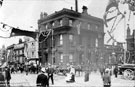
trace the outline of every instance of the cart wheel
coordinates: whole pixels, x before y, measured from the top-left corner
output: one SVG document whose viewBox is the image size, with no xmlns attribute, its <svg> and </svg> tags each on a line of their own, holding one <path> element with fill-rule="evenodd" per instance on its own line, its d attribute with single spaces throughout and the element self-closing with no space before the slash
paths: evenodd
<svg viewBox="0 0 135 87">
<path fill-rule="evenodd" d="M 134 78 L 134 72 L 130 69 L 128 69 L 124 71 L 123 74 L 124 78 L 128 80 L 133 80 Z"/>
</svg>

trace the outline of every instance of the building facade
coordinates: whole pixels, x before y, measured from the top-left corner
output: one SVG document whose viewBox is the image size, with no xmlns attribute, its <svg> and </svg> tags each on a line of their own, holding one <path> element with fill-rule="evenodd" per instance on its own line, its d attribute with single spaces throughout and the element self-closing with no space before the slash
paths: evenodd
<svg viewBox="0 0 135 87">
<path fill-rule="evenodd" d="M 24 53 L 24 54 L 27 60 L 28 61 L 36 63 L 38 63 L 39 59 L 38 54 L 38 41 L 33 39 L 34 38 L 26 37 L 24 39 L 25 44 Z"/>
<path fill-rule="evenodd" d="M 126 43 L 127 45 L 127 53 L 125 61 L 127 63 L 135 63 L 135 38 L 134 40 L 135 36 L 135 31 L 134 29 L 132 35 L 131 32 L 129 25 L 128 24 L 127 31 Z"/>
<path fill-rule="evenodd" d="M 73 64 L 84 64 L 89 63 L 94 64 L 98 64 L 102 58 L 103 54 L 102 51 L 104 48 L 104 27 L 103 20 L 90 15 L 87 12 L 87 8 L 85 5 L 83 8 L 83 12 L 81 13 L 69 9 L 65 9 L 65 8 L 60 11 L 54 13 L 50 15 L 48 15 L 45 13 L 41 13 L 40 19 L 38 20 L 39 32 L 40 32 L 39 37 L 39 54 L 40 62 L 43 64 L 47 63 L 56 64 L 68 64 L 66 63 Z M 49 31 L 48 36 L 46 31 Z"/>
<path fill-rule="evenodd" d="M 104 58 L 104 64 L 108 65 L 107 64 L 113 65 L 118 64 L 122 64 L 124 61 L 124 52 L 123 43 L 117 42 L 117 44 L 115 45 L 105 45 Z"/>
<path fill-rule="evenodd" d="M 15 62 L 15 58 L 14 49 L 14 45 L 16 44 L 13 44 L 7 47 L 7 55 L 8 53 L 7 58 L 8 63 L 10 61 L 11 62 Z"/>
</svg>

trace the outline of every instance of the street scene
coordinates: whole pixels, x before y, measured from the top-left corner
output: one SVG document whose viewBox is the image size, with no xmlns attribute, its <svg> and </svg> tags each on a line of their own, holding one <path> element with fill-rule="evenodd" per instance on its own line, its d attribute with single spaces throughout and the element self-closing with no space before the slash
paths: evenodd
<svg viewBox="0 0 135 87">
<path fill-rule="evenodd" d="M 130 87 L 135 87 L 135 29 L 135 0 L 75 0 L 0 0 L 0 87 L 58 87 L 62 86 L 69 87 Z"/>
</svg>

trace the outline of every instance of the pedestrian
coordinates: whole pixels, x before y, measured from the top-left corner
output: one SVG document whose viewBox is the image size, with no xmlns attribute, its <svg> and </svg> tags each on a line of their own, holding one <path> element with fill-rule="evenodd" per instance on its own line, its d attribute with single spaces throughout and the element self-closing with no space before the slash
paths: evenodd
<svg viewBox="0 0 135 87">
<path fill-rule="evenodd" d="M 72 79 L 74 83 L 75 81 L 75 67 L 74 69 L 73 65 L 71 65 L 70 72 L 70 74 L 72 75 Z"/>
<path fill-rule="evenodd" d="M 105 67 L 103 65 L 102 67 L 101 65 L 100 70 L 101 77 L 104 75 L 105 71 Z"/>
<path fill-rule="evenodd" d="M 28 75 L 29 67 L 30 66 L 26 65 L 25 68 L 26 75 Z"/>
<path fill-rule="evenodd" d="M 116 65 L 114 69 L 114 74 L 117 79 L 118 71 L 118 67 Z"/>
<path fill-rule="evenodd" d="M 42 67 L 41 72 L 37 77 L 37 80 L 36 81 L 37 87 L 49 87 L 49 83 L 47 74 L 44 67 L 43 69 Z"/>
<path fill-rule="evenodd" d="M 10 82 L 11 78 L 10 68 L 9 67 L 5 67 L 5 75 L 6 83 L 9 87 L 10 86 Z"/>
<path fill-rule="evenodd" d="M 47 68 L 48 77 L 49 77 L 48 81 L 51 77 L 52 84 L 53 86 L 54 82 L 53 76 L 54 70 L 53 66 L 49 65 L 48 70 Z"/>
<path fill-rule="evenodd" d="M 0 68 L 0 87 L 6 87 L 6 84 L 4 76 L 5 76 L 3 70 L 2 69 L 4 68 Z"/>
<path fill-rule="evenodd" d="M 105 74 L 103 76 L 103 83 L 104 87 L 111 87 L 111 78 L 110 74 L 108 70 L 105 70 Z"/>
</svg>

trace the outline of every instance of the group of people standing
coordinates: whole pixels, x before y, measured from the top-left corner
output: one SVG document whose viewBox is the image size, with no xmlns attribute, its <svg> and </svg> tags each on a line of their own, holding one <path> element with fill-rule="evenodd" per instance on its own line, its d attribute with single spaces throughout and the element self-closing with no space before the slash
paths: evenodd
<svg viewBox="0 0 135 87">
<path fill-rule="evenodd" d="M 110 87 L 111 85 L 111 80 L 112 72 L 114 74 L 117 79 L 118 71 L 118 66 L 115 66 L 113 70 L 112 71 L 111 67 L 106 67 L 104 66 L 101 68 L 100 69 L 101 76 L 103 81 L 104 87 Z"/>
<path fill-rule="evenodd" d="M 0 87 L 10 87 L 10 83 L 11 77 L 10 68 L 6 66 L 7 67 L 1 68 L 0 69 L 1 69 L 0 72 Z"/>
<path fill-rule="evenodd" d="M 42 67 L 41 70 L 40 74 L 38 74 L 36 82 L 37 86 L 38 87 L 49 87 L 49 79 L 51 79 L 52 83 L 53 86 L 54 82 L 54 78 L 53 77 L 54 69 L 52 65 L 49 65 L 49 66 L 45 68 L 46 67 Z"/>
</svg>

